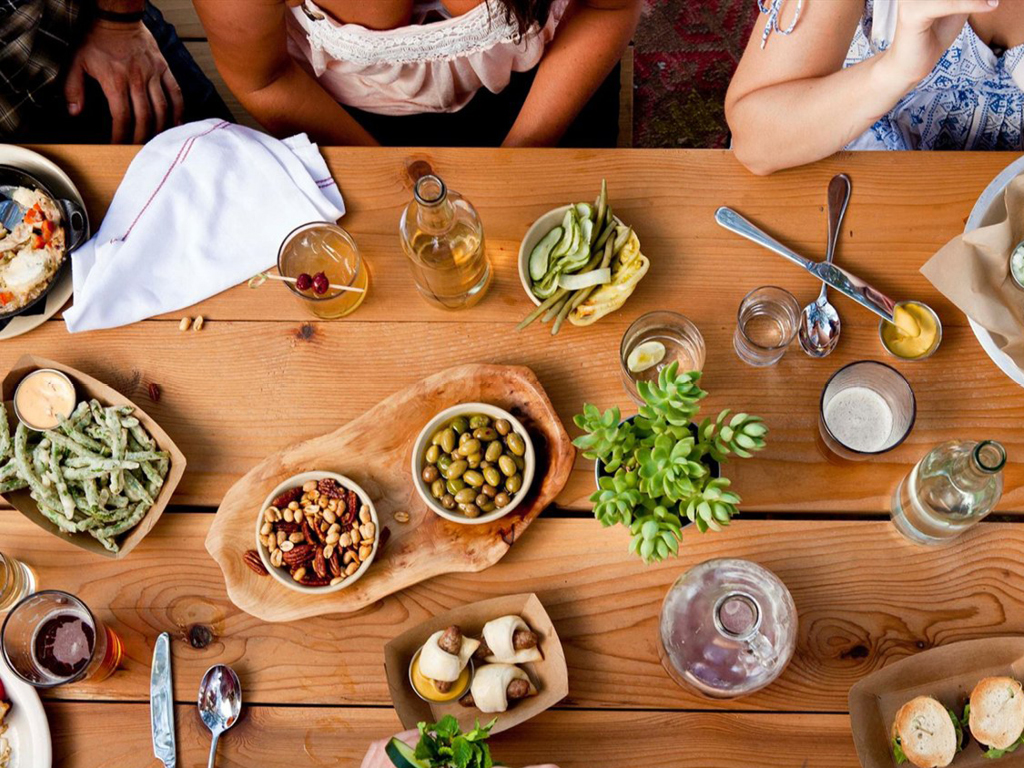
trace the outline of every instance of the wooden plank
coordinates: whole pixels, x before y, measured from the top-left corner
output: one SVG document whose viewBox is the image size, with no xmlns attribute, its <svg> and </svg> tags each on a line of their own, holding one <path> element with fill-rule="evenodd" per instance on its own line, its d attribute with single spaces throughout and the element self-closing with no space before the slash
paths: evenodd
<svg viewBox="0 0 1024 768">
<path fill-rule="evenodd" d="M 580 768 L 642 765 L 657 768 L 794 768 L 802 764 L 823 768 L 854 768 L 858 765 L 846 715 L 775 715 L 639 712 L 548 712 L 489 741 L 496 758 L 515 766 L 556 762 L 560 768 Z M 216 764 L 222 768 L 280 765 L 296 766 L 359 766 L 370 741 L 388 737 L 401 728 L 393 712 L 369 709 L 247 706 L 238 724 L 221 738 Z M 54 764 L 67 768 L 105 768 L 112 765 L 161 765 L 149 756 L 151 741 L 147 704 L 113 704 L 55 703 L 46 705 L 54 742 Z M 180 704 L 176 711 L 179 766 L 204 766 L 209 752 L 210 735 L 195 713 L 195 704 Z"/>
<path fill-rule="evenodd" d="M 537 216 L 568 201 L 591 199 L 605 176 L 616 213 L 634 226 L 653 264 L 650 273 L 616 319 L 625 320 L 655 308 L 680 310 L 700 326 L 732 323 L 739 301 L 752 287 L 782 283 L 803 302 L 816 296 L 819 284 L 792 264 L 718 227 L 712 217 L 718 205 L 731 205 L 809 257 L 822 258 L 826 236 L 825 189 L 834 172 L 850 173 L 854 191 L 836 256 L 839 262 L 897 298 L 918 298 L 936 309 L 946 326 L 966 325 L 966 319 L 919 274 L 918 267 L 961 229 L 978 195 L 995 175 L 1018 155 L 1009 153 L 842 153 L 826 161 L 762 178 L 752 176 L 725 150 L 489 150 L 328 148 L 324 152 L 350 208 L 341 223 L 353 233 L 371 269 L 371 295 L 355 317 L 362 320 L 496 321 L 512 325 L 532 308 L 519 282 L 516 257 L 520 240 Z M 489 295 L 473 310 L 457 313 L 431 308 L 417 295 L 398 237 L 399 215 L 412 196 L 407 167 L 417 161 L 427 162 L 480 209 L 496 279 Z M 137 148 L 97 146 L 42 146 L 33 148 L 58 161 L 81 186 L 94 221 L 99 221 Z M 305 320 L 310 316 L 286 290 L 263 287 L 257 294 L 242 285 L 202 304 L 203 314 L 220 319 Z M 832 292 L 845 327 L 878 328 L 875 316 Z M 588 330 L 567 329 L 566 336 L 577 339 L 610 321 L 606 319 Z M 266 243 L 266 264 L 274 262 L 279 243 Z M 885 354 L 878 344 L 873 354 Z"/>
<path fill-rule="evenodd" d="M 154 4 L 159 8 L 167 21 L 173 24 L 180 38 L 206 38 L 206 33 L 193 6 L 192 0 L 154 0 Z"/>
<path fill-rule="evenodd" d="M 736 521 L 726 533 L 704 535 L 687 529 L 680 558 L 649 568 L 627 553 L 626 532 L 602 529 L 594 520 L 539 519 L 501 562 L 480 574 L 451 574 L 417 585 L 357 613 L 269 625 L 245 615 L 228 601 L 219 569 L 202 549 L 211 516 L 197 513 L 168 513 L 126 562 L 107 561 L 58 543 L 9 511 L 0 514 L 4 551 L 34 565 L 45 588 L 61 588 L 77 594 L 121 635 L 126 645 L 125 667 L 104 683 L 71 686 L 52 693 L 62 698 L 140 701 L 148 697 L 152 643 L 162 630 L 172 634 L 177 699 L 190 702 L 202 673 L 215 662 L 232 663 L 242 674 L 248 704 L 391 706 L 382 663 L 385 642 L 450 607 L 514 592 L 537 592 L 558 630 L 569 668 L 569 697 L 559 705 L 566 708 L 711 709 L 806 712 L 845 712 L 849 688 L 866 674 L 932 646 L 981 637 L 1024 634 L 1024 565 L 1016 554 L 1024 544 L 1024 525 L 985 522 L 951 548 L 919 547 L 901 540 L 888 522 Z M 661 603 L 669 586 L 687 568 L 714 557 L 740 557 L 759 562 L 777 574 L 791 588 L 800 618 L 795 659 L 780 679 L 761 692 L 741 700 L 718 703 L 695 695 L 673 684 L 660 664 L 656 639 Z"/>
<path fill-rule="evenodd" d="M 606 408 L 619 403 L 627 415 L 635 410 L 622 388 L 616 350 L 630 316 L 620 316 L 552 338 L 544 332 L 515 335 L 510 325 L 491 323 L 364 322 L 360 320 L 308 324 L 210 321 L 200 333 L 181 333 L 173 323 L 143 323 L 112 331 L 69 336 L 57 322 L 0 347 L 0 370 L 8 367 L 26 350 L 64 362 L 106 382 L 140 403 L 173 438 L 188 458 L 188 469 L 175 497 L 177 504 L 215 507 L 233 482 L 266 456 L 287 445 L 330 432 L 399 389 L 448 366 L 474 362 L 527 365 L 534 370 L 571 435 L 579 434 L 571 419 L 587 400 Z M 827 463 L 815 445 L 820 391 L 832 372 L 850 360 L 878 357 L 875 330 L 854 325 L 846 327 L 839 349 L 823 364 L 793 350 L 778 366 L 763 371 L 741 364 L 731 347 L 731 326 L 703 326 L 709 351 L 703 383 L 713 394 L 703 403 L 703 413 L 714 414 L 724 407 L 762 415 L 772 429 L 767 450 L 752 460 L 730 462 L 724 469 L 750 510 L 853 512 L 886 512 L 892 490 L 919 457 L 940 440 L 966 437 L 1003 440 L 1011 457 L 1024 455 L 1024 402 L 1016 385 L 998 373 L 965 327 L 948 328 L 943 349 L 928 363 L 899 365 L 918 394 L 917 424 L 907 442 L 880 460 L 839 467 Z M 592 462 L 579 456 L 569 484 L 556 501 L 560 505 L 587 509 L 593 488 Z M 999 508 L 1006 511 L 1024 511 L 1024 464 L 1012 462 L 1005 471 L 1007 491 Z M 149 402 L 148 383 L 157 382 L 162 392 L 160 403 Z"/>
</svg>

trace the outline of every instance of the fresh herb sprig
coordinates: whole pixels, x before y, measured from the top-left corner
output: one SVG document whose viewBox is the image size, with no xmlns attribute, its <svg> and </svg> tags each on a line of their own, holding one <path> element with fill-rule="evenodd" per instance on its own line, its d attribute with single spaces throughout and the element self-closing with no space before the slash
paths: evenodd
<svg viewBox="0 0 1024 768">
<path fill-rule="evenodd" d="M 497 719 L 482 727 L 477 720 L 475 728 L 463 734 L 456 718 L 447 714 L 436 724 L 418 723 L 420 738 L 415 750 L 415 757 L 419 760 L 426 760 L 431 768 L 491 768 L 494 764 L 486 741 Z"/>
</svg>

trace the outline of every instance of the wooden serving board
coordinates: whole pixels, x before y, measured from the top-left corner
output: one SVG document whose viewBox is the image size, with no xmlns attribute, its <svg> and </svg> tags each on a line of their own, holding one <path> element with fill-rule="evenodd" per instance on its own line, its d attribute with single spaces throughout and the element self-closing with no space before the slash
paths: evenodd
<svg viewBox="0 0 1024 768">
<path fill-rule="evenodd" d="M 479 572 L 499 561 L 535 518 L 567 484 L 576 451 L 536 375 L 526 367 L 472 364 L 443 370 L 391 396 L 332 433 L 284 448 L 254 467 L 226 493 L 207 537 L 206 547 L 223 572 L 229 597 L 237 607 L 266 622 L 290 621 L 316 615 L 353 612 L 406 587 L 447 572 Z M 365 576 L 347 589 L 332 594 L 308 595 L 290 590 L 267 576 L 258 575 L 242 562 L 245 551 L 256 547 L 255 520 L 267 495 L 286 478 L 307 470 L 335 471 L 350 477 L 368 493 L 375 504 L 383 535 L 389 535 Z M 485 402 L 504 408 L 521 420 L 532 438 L 537 457 L 537 470 L 530 494 L 511 514 L 490 524 L 465 525 L 449 522 L 434 514 L 420 499 L 409 474 L 413 443 L 423 427 L 438 411 L 463 402 Z M 393 518 L 396 511 L 408 512 L 411 520 L 402 524 Z"/>
</svg>

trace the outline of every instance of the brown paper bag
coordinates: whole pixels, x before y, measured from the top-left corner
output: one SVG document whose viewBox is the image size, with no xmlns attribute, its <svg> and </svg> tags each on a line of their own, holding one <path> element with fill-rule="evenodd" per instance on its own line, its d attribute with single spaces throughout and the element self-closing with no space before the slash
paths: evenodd
<svg viewBox="0 0 1024 768">
<path fill-rule="evenodd" d="M 1004 190 L 1004 208 L 997 222 L 956 237 L 948 243 L 919 270 L 947 298 L 974 321 L 991 332 L 996 345 L 1024 370 L 1024 292 L 1015 286 L 1009 272 L 1009 256 L 1014 247 L 1024 239 L 1024 174 L 1015 178 Z"/>
</svg>

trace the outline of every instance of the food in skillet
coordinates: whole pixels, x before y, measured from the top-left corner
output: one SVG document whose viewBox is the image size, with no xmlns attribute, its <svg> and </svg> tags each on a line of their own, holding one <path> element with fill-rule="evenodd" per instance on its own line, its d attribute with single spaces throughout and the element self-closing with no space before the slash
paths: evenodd
<svg viewBox="0 0 1024 768">
<path fill-rule="evenodd" d="M 470 694 L 460 699 L 460 704 L 469 707 L 474 707 L 485 713 L 501 713 L 507 711 L 512 703 L 538 694 L 538 690 L 524 671 L 515 665 L 502 663 L 495 663 L 482 666 L 476 670 L 470 689 Z"/>
<path fill-rule="evenodd" d="M 414 688 L 420 696 L 428 700 L 437 702 L 450 701 L 462 695 L 468 687 L 471 675 L 469 667 L 470 660 L 480 643 L 475 639 L 464 637 L 460 626 L 452 625 L 431 635 L 413 659 L 411 667 L 411 678 Z"/>
<path fill-rule="evenodd" d="M 8 726 L 5 720 L 11 708 L 10 702 L 6 700 L 5 690 L 1 681 L 0 683 L 0 768 L 7 768 L 11 764 L 12 752 L 9 741 L 5 736 Z"/>
<path fill-rule="evenodd" d="M 918 768 L 944 768 L 950 764 L 963 745 L 963 732 L 961 722 L 954 713 L 931 696 L 918 696 L 906 703 L 897 711 L 892 728 L 892 748 L 897 765 L 909 762 Z"/>
<path fill-rule="evenodd" d="M 129 406 L 104 407 L 94 400 L 79 402 L 70 418 L 61 418 L 57 428 L 41 431 L 30 430 L 20 421 L 12 440 L 5 408 L 0 403 L 0 494 L 28 488 L 41 514 L 61 531 L 70 534 L 87 532 L 114 553 L 121 549 L 117 540 L 141 522 L 159 494 L 170 467 L 170 453 L 160 450 Z"/>
<path fill-rule="evenodd" d="M 1024 741 L 1024 691 L 1020 682 L 1011 677 L 1001 676 L 984 678 L 978 682 L 972 691 L 964 713 L 963 721 L 968 724 L 971 735 L 986 749 L 985 758 L 996 759 L 1015 751 Z"/>
<path fill-rule="evenodd" d="M 9 231 L 0 225 L 0 312 L 9 312 L 25 307 L 39 296 L 48 286 L 63 263 L 65 248 L 65 234 L 60 224 L 62 215 L 53 200 L 43 193 L 23 187 L 18 187 L 11 198 L 25 209 L 26 213 L 22 222 Z"/>
<path fill-rule="evenodd" d="M 521 330 L 543 315 L 543 322 L 554 319 L 551 334 L 557 334 L 565 320 L 577 326 L 589 325 L 622 306 L 648 271 L 651 262 L 640 252 L 640 242 L 633 230 L 616 219 L 608 202 L 606 182 L 602 182 L 601 193 L 593 205 L 583 202 L 569 206 L 561 223 L 546 234 L 533 249 L 529 257 L 529 270 L 531 293 L 542 302 L 516 328 Z"/>
</svg>

